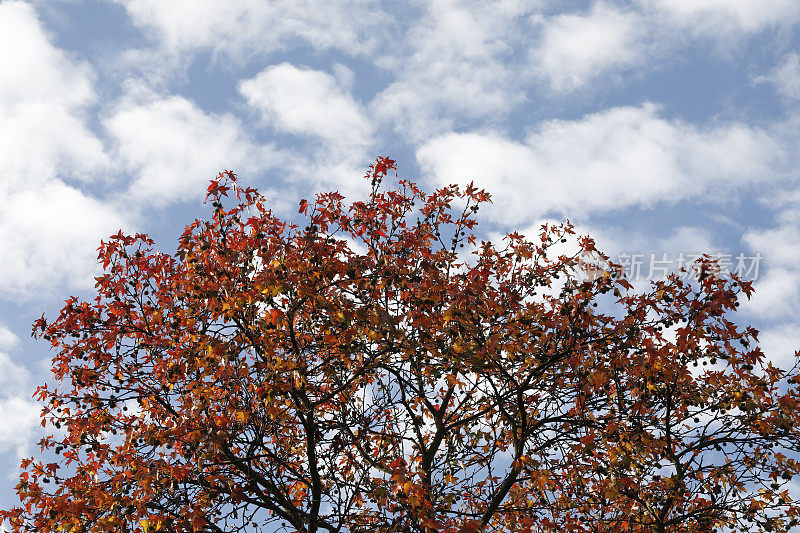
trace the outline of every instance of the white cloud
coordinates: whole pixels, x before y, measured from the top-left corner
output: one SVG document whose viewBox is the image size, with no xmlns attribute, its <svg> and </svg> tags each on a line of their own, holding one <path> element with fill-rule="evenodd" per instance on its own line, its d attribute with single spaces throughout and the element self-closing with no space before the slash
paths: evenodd
<svg viewBox="0 0 800 533">
<path fill-rule="evenodd" d="M 759 344 L 766 356 L 766 360 L 770 361 L 778 367 L 786 369 L 791 368 L 796 362 L 795 354 L 800 348 L 800 324 L 794 323 L 770 327 L 760 332 L 759 337 Z"/>
<path fill-rule="evenodd" d="M 28 389 L 30 378 L 30 372 L 24 367 L 13 362 L 9 355 L 0 351 L 0 389 L 4 396 L 24 395 L 27 396 L 34 392 Z"/>
<path fill-rule="evenodd" d="M 735 37 L 734 32 L 741 31 L 753 33 L 769 28 L 792 25 L 800 21 L 800 4 L 794 0 L 771 0 L 767 2 L 760 0 L 640 0 L 640 4 L 646 5 L 656 11 L 656 15 L 660 14 L 667 17 L 669 21 L 685 27 L 694 33 L 703 33 L 727 38 Z"/>
<path fill-rule="evenodd" d="M 362 106 L 329 74 L 315 70 L 297 68 L 287 62 L 266 68 L 253 78 L 240 83 L 239 90 L 249 104 L 260 112 L 263 121 L 281 131 L 299 135 L 319 138 L 338 150 L 363 149 L 371 144 L 374 132 Z"/>
<path fill-rule="evenodd" d="M 395 74 L 395 81 L 378 94 L 370 107 L 381 121 L 391 124 L 397 132 L 414 141 L 423 141 L 458 125 L 464 120 L 479 119 L 497 120 L 523 100 L 522 81 L 526 76 L 513 59 L 515 45 L 524 39 L 523 16 L 532 10 L 531 3 L 513 0 L 435 0 L 423 4 L 425 10 L 407 32 L 404 39 L 376 62 Z"/>
<path fill-rule="evenodd" d="M 259 0 L 242 0 L 235 2 L 221 2 L 213 0 L 115 0 L 124 6 L 133 23 L 155 38 L 168 53 L 212 49 L 217 55 L 223 53 L 235 59 L 243 59 L 252 54 L 273 52 L 299 42 L 304 42 L 318 49 L 336 49 L 352 54 L 365 54 L 371 51 L 380 40 L 381 30 L 387 21 L 377 2 L 366 0 L 278 0 L 266 2 Z"/>
<path fill-rule="evenodd" d="M 742 307 L 743 311 L 752 313 L 762 318 L 769 318 L 773 319 L 782 317 L 797 311 L 798 286 L 800 286 L 800 273 L 796 269 L 777 266 L 773 266 L 757 280 L 754 286 L 755 294 L 752 299 L 744 303 Z"/>
<path fill-rule="evenodd" d="M 330 67 L 338 83 L 343 90 L 351 91 L 353 88 L 355 80 L 355 74 L 352 69 L 348 68 L 347 66 L 340 63 L 335 63 Z"/>
<path fill-rule="evenodd" d="M 87 64 L 73 58 L 52 44 L 31 5 L 23 2 L 2 2 L 0 6 L 0 70 L 3 80 L 0 91 L 0 201 L 0 298 L 24 299 L 43 296 L 58 284 L 86 288 L 95 266 L 96 250 L 99 239 L 124 225 L 122 217 L 112 209 L 68 184 L 68 180 L 77 178 L 90 180 L 109 167 L 103 145 L 86 126 L 86 112 L 96 102 L 92 84 L 94 74 Z"/>
<path fill-rule="evenodd" d="M 706 253 L 711 254 L 720 252 L 719 248 L 715 247 L 711 232 L 706 228 L 686 226 L 674 228 L 672 234 L 660 241 L 657 250 L 653 250 L 654 253 L 666 253 L 674 257 L 682 253 L 687 257 Z"/>
<path fill-rule="evenodd" d="M 665 254 L 673 259 L 682 253 L 687 256 L 691 254 L 702 253 L 710 253 L 715 250 L 713 238 L 707 229 L 693 226 L 681 226 L 670 228 L 664 235 L 658 236 L 651 233 L 646 233 L 634 227 L 618 226 L 609 226 L 597 227 L 590 224 L 578 226 L 580 233 L 588 235 L 595 239 L 599 249 L 614 259 L 621 254 L 654 254 L 658 260 Z M 649 276 L 650 271 L 642 273 Z"/>
<path fill-rule="evenodd" d="M 0 323 L 0 349 L 6 349 L 11 348 L 19 344 L 20 340 L 18 336 L 5 326 Z"/>
<path fill-rule="evenodd" d="M 308 148 L 284 161 L 287 177 L 327 188 L 334 186 L 345 195 L 353 194 L 363 183 L 361 176 L 374 155 L 370 151 L 375 139 L 375 129 L 362 104 L 355 100 L 336 77 L 321 71 L 299 68 L 288 63 L 268 67 L 253 78 L 240 83 L 239 90 L 250 106 L 258 112 L 263 123 L 282 133 L 289 133 L 309 142 Z M 338 69 L 338 77 L 347 82 L 348 73 Z"/>
<path fill-rule="evenodd" d="M 51 180 L 39 187 L 19 190 L 0 198 L 0 242 L 4 243 L 0 256 L 0 295 L 18 299 L 44 296 L 57 285 L 65 283 L 71 288 L 88 289 L 93 286 L 92 277 L 97 268 L 96 250 L 100 240 L 126 226 L 126 221 L 116 209 L 90 197 L 58 180 Z"/>
<path fill-rule="evenodd" d="M 15 364 L 7 354 L 0 352 L 0 421 L 0 453 L 13 449 L 18 457 L 24 455 L 26 449 L 31 443 L 39 422 L 40 406 L 31 400 L 27 399 L 32 393 L 28 388 L 30 384 L 30 374 L 25 367 Z"/>
<path fill-rule="evenodd" d="M 32 7 L 25 2 L 0 2 L 0 70 L 3 80 L 0 86 L 0 122 L 3 126 L 0 130 L 0 193 L 20 184 L 40 183 L 57 175 L 80 176 L 104 167 L 108 163 L 101 143 L 84 124 L 86 108 L 96 100 L 92 86 L 93 73 L 87 64 L 75 60 L 51 44 Z"/>
<path fill-rule="evenodd" d="M 789 101 L 793 101 L 800 100 L 800 55 L 794 53 L 790 53 L 785 55 L 780 63 L 764 76 L 760 76 L 755 79 L 756 82 L 767 82 L 773 85 L 776 91 L 784 98 Z"/>
<path fill-rule="evenodd" d="M 496 206 L 488 215 L 510 223 L 534 219 L 547 213 L 558 213 L 574 217 L 631 206 L 645 207 L 690 198 L 717 200 L 729 197 L 739 188 L 774 176 L 783 154 L 781 143 L 762 130 L 737 123 L 731 123 L 701 128 L 675 120 L 660 118 L 658 106 L 646 104 L 638 107 L 620 107 L 589 115 L 575 121 L 555 120 L 544 122 L 522 144 L 495 133 L 445 134 L 418 148 L 416 155 L 423 172 L 438 184 L 473 180 L 493 195 Z"/>
<path fill-rule="evenodd" d="M 540 44 L 531 50 L 532 60 L 539 73 L 547 79 L 553 91 L 573 90 L 583 86 L 591 79 L 614 70 L 626 70 L 644 61 L 647 51 L 645 40 L 647 33 L 644 19 L 636 12 L 625 12 L 603 3 L 596 3 L 588 14 L 563 14 L 555 16 L 543 22 Z"/>
<path fill-rule="evenodd" d="M 224 169 L 232 170 L 245 176 L 266 168 L 277 156 L 269 146 L 259 146 L 249 139 L 237 118 L 230 114 L 207 114 L 191 101 L 181 96 L 162 96 L 136 86 L 129 86 L 129 91 L 117 104 L 112 113 L 103 122 L 114 144 L 116 159 L 124 170 L 135 175 L 128 194 L 140 201 L 156 205 L 202 197 L 208 182 Z"/>
<path fill-rule="evenodd" d="M 744 234 L 743 239 L 753 253 L 761 254 L 763 258 L 758 277 L 754 282 L 755 293 L 752 299 L 743 304 L 742 309 L 759 317 L 772 320 L 780 318 L 797 316 L 800 311 L 800 231 L 795 220 L 800 212 L 797 208 L 785 208 L 782 221 L 775 227 L 768 229 L 751 229 Z"/>
<path fill-rule="evenodd" d="M 711 38 L 716 45 L 709 50 L 713 54 L 731 60 L 740 60 L 733 50 L 761 31 L 785 29 L 800 23 L 800 4 L 794 0 L 778 0 L 768 3 L 758 0 L 639 0 L 634 3 L 595 1 L 588 10 L 561 13 L 548 17 L 537 15 L 531 17 L 532 25 L 541 33 L 528 52 L 535 73 L 547 80 L 553 95 L 596 86 L 589 83 L 610 75 L 641 76 L 643 70 L 658 68 L 676 61 L 680 51 L 701 38 Z"/>
<path fill-rule="evenodd" d="M 24 397 L 12 397 L 0 398 L 0 437 L 0 452 L 4 452 L 10 449 L 14 450 L 17 457 L 21 457 L 26 454 L 26 450 L 31 444 L 39 423 L 40 406 Z"/>
</svg>

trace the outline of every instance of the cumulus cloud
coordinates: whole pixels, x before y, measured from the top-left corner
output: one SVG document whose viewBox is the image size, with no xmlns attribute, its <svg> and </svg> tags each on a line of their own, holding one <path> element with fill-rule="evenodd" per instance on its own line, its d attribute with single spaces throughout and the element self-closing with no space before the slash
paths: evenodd
<svg viewBox="0 0 800 533">
<path fill-rule="evenodd" d="M 97 270 L 96 249 L 101 239 L 125 226 L 127 222 L 114 207 L 103 203 L 58 180 L 51 180 L 39 187 L 15 191 L 0 199 L 0 242 L 4 243 L 0 257 L 0 294 L 20 300 L 35 296 L 42 297 L 59 284 L 66 283 L 68 287 L 84 290 L 93 287 L 92 277 Z"/>
<path fill-rule="evenodd" d="M 95 96 L 92 86 L 93 72 L 87 64 L 73 59 L 63 51 L 53 46 L 38 19 L 33 7 L 23 2 L 7 1 L 0 4 L 0 69 L 3 79 L 0 90 L 0 157 L 0 192 L 13 186 L 33 181 L 40 183 L 58 174 L 79 177 L 104 166 L 108 162 L 101 143 L 85 125 L 86 108 L 94 102 Z"/>
<path fill-rule="evenodd" d="M 376 96 L 370 108 L 377 118 L 393 126 L 395 130 L 413 141 L 422 141 L 471 119 L 492 119 L 503 116 L 524 99 L 520 78 L 521 64 L 514 60 L 515 49 L 524 38 L 523 16 L 533 11 L 529 3 L 512 0 L 497 0 L 490 2 L 479 0 L 435 0 L 424 4 L 425 8 L 407 32 L 402 42 L 378 60 L 378 64 L 395 74 L 395 80 Z"/>
<path fill-rule="evenodd" d="M 778 0 L 767 5 L 757 0 L 639 0 L 635 2 L 594 1 L 586 10 L 561 12 L 548 17 L 537 15 L 530 18 L 539 34 L 528 51 L 534 71 L 548 82 L 553 96 L 595 86 L 590 83 L 601 77 L 641 75 L 643 69 L 657 68 L 676 60 L 676 53 L 702 38 L 710 38 L 717 44 L 708 51 L 733 59 L 732 48 L 765 31 L 790 28 L 800 22 L 800 4 L 792 0 Z"/>
<path fill-rule="evenodd" d="M 547 79 L 553 91 L 569 91 L 581 87 L 594 78 L 612 71 L 629 69 L 644 61 L 648 51 L 645 40 L 647 29 L 641 14 L 631 11 L 624 11 L 603 3 L 596 3 L 588 13 L 582 14 L 569 13 L 557 15 L 541 22 L 541 38 L 539 44 L 531 50 L 532 60 L 540 75 Z"/>
<path fill-rule="evenodd" d="M 281 0 L 266 2 L 259 0 L 245 0 L 234 2 L 222 2 L 211 0 L 115 0 L 125 8 L 133 23 L 157 40 L 159 45 L 170 54 L 211 48 L 216 54 L 225 53 L 229 58 L 242 59 L 253 54 L 274 52 L 293 44 L 306 43 L 318 49 L 333 49 L 356 55 L 369 53 L 379 41 L 380 32 L 375 30 L 386 24 L 386 18 L 376 1 L 364 0 L 355 2 L 342 0 Z"/>
<path fill-rule="evenodd" d="M 28 388 L 30 384 L 30 374 L 26 368 L 13 362 L 6 353 L 0 352 L 0 418 L 3 422 L 0 426 L 0 453 L 14 451 L 18 457 L 23 456 L 37 430 L 39 420 L 40 406 L 28 398 L 32 391 Z"/>
<path fill-rule="evenodd" d="M 788 101 L 795 101 L 800 100 L 800 55 L 793 53 L 789 53 L 784 56 L 779 64 L 771 70 L 765 75 L 757 77 L 754 81 L 771 83 L 778 94 L 779 94 Z"/>
<path fill-rule="evenodd" d="M 64 283 L 71 287 L 84 287 L 91 278 L 99 238 L 119 229 L 125 222 L 115 210 L 80 191 L 74 180 L 91 180 L 109 165 L 102 144 L 86 125 L 86 110 L 94 104 L 93 73 L 89 66 L 54 46 L 31 5 L 23 2 L 2 2 L 0 6 L 0 68 L 3 78 L 0 95 L 0 194 L 0 297 L 22 299 L 43 295 L 55 286 Z"/>
<path fill-rule="evenodd" d="M 274 163 L 277 155 L 270 146 L 261 146 L 253 142 L 244 131 L 239 120 L 230 113 L 219 114 L 207 113 L 185 97 L 174 95 L 162 96 L 132 83 L 128 92 L 117 104 L 103 122 L 113 143 L 115 159 L 124 170 L 134 176 L 128 193 L 135 199 L 156 206 L 201 197 L 208 181 L 225 168 L 244 175 L 253 174 Z"/>
<path fill-rule="evenodd" d="M 766 359 L 781 368 L 787 369 L 792 367 L 796 362 L 795 354 L 800 347 L 798 340 L 800 337 L 800 324 L 795 323 L 793 324 L 786 324 L 768 328 L 762 331 L 759 336 L 759 344 L 766 356 Z"/>
<path fill-rule="evenodd" d="M 688 29 L 695 33 L 703 33 L 725 38 L 737 37 L 732 32 L 742 31 L 752 33 L 764 30 L 770 27 L 785 27 L 800 22 L 800 4 L 794 0 L 775 0 L 765 3 L 761 0 L 705 0 L 701 2 L 694 0 L 639 0 L 638 3 L 668 18 L 668 21 Z"/>
<path fill-rule="evenodd" d="M 347 195 L 361 184 L 360 177 L 374 154 L 369 153 L 375 138 L 375 130 L 363 105 L 350 94 L 346 87 L 351 73 L 341 68 L 336 70 L 336 76 L 321 71 L 297 67 L 286 62 L 268 67 L 252 78 L 241 82 L 238 89 L 248 104 L 259 115 L 261 123 L 279 133 L 293 135 L 308 145 L 303 151 L 306 155 L 298 153 L 285 161 L 289 177 L 298 180 L 315 182 L 320 185 L 336 185 Z"/>
<path fill-rule="evenodd" d="M 32 391 L 28 390 L 30 378 L 30 373 L 24 366 L 16 364 L 7 353 L 0 352 L 0 389 L 4 396 L 10 396 L 29 395 Z"/>
<path fill-rule="evenodd" d="M 288 63 L 282 63 L 266 68 L 253 78 L 240 83 L 239 90 L 251 106 L 259 111 L 263 121 L 280 131 L 298 135 L 319 138 L 338 149 L 363 148 L 371 143 L 374 132 L 362 106 L 329 74 L 315 70 L 298 68 Z"/>
<path fill-rule="evenodd" d="M 17 345 L 20 341 L 19 337 L 4 325 L 0 324 L 0 349 L 6 349 L 11 348 Z"/>
<path fill-rule="evenodd" d="M 800 12 L 795 0 L 777 0 L 765 8 L 756 0 L 639 0 L 635 2 L 595 1 L 586 9 L 543 15 L 552 11 L 553 4 L 540 0 L 435 0 L 409 3 L 393 14 L 378 0 L 347 1 L 291 0 L 243 0 L 234 4 L 206 1 L 115 0 L 128 12 L 131 22 L 152 39 L 155 47 L 129 51 L 127 56 L 145 72 L 160 80 L 176 74 L 194 52 L 211 50 L 215 61 L 221 56 L 238 64 L 299 45 L 364 58 L 392 78 L 371 103 L 374 116 L 414 143 L 475 120 L 496 122 L 527 98 L 541 92 L 529 84 L 535 78 L 546 81 L 551 96 L 589 87 L 591 82 L 608 75 L 631 75 L 675 60 L 674 52 L 698 35 L 711 35 L 735 42 L 769 28 L 792 24 L 800 20 Z"/>
<path fill-rule="evenodd" d="M 636 107 L 616 107 L 572 121 L 554 120 L 544 122 L 521 143 L 494 133 L 450 133 L 437 137 L 419 148 L 415 154 L 423 172 L 436 183 L 462 182 L 471 179 L 494 195 L 497 208 L 486 214 L 510 223 L 530 220 L 548 213 L 567 214 L 574 217 L 632 206 L 645 207 L 690 198 L 718 199 L 752 183 L 775 175 L 783 154 L 781 143 L 762 130 L 738 123 L 701 127 L 660 117 L 657 105 L 646 104 Z"/>
<path fill-rule="evenodd" d="M 744 234 L 743 240 L 753 253 L 761 254 L 764 262 L 754 285 L 755 291 L 753 298 L 742 306 L 743 311 L 750 313 L 760 318 L 773 320 L 783 317 L 796 317 L 800 312 L 800 230 L 797 225 L 800 220 L 800 210 L 796 205 L 785 207 L 776 226 L 769 228 L 751 229 Z"/>
</svg>

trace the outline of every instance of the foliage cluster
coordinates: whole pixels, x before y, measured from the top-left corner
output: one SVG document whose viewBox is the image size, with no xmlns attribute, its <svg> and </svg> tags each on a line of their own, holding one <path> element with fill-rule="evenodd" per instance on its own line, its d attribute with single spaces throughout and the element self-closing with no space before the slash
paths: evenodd
<svg viewBox="0 0 800 533">
<path fill-rule="evenodd" d="M 301 228 L 275 217 L 256 190 L 241 188 L 232 172 L 222 173 L 207 190 L 214 214 L 187 226 L 174 257 L 157 251 L 148 236 L 117 234 L 99 247 L 103 269 L 92 302 L 70 297 L 55 320 L 38 319 L 33 333 L 52 343 L 54 382 L 38 389 L 43 425 L 50 428 L 39 459 L 25 459 L 18 489 L 21 505 L 0 514 L 13 533 L 90 532 L 410 531 L 451 533 L 561 531 L 703 532 L 727 529 L 787 531 L 798 522 L 798 506 L 787 489 L 800 468 L 797 369 L 781 370 L 764 360 L 754 329 L 737 326 L 731 314 L 753 287 L 744 279 L 715 277 L 711 260 L 700 260 L 693 283 L 671 277 L 638 294 L 588 237 L 577 238 L 571 225 L 544 226 L 533 241 L 513 232 L 498 246 L 475 239 L 476 215 L 490 195 L 474 187 L 447 186 L 428 195 L 407 179 L 392 188 L 383 184 L 395 162 L 380 157 L 367 174 L 372 186 L 368 199 L 348 206 L 336 192 L 299 204 L 308 224 Z M 581 273 L 578 254 L 594 254 L 600 276 Z M 562 252 L 572 244 L 579 253 Z"/>
</svg>

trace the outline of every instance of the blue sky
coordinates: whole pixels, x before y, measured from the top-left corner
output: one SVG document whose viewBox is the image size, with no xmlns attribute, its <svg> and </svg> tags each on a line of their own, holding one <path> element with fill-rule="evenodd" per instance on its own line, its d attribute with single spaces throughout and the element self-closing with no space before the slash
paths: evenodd
<svg viewBox="0 0 800 533">
<path fill-rule="evenodd" d="M 151 233 L 165 251 L 173 250 L 182 226 L 204 213 L 202 198 L 207 181 L 223 169 L 233 169 L 248 184 L 264 190 L 276 211 L 292 217 L 299 198 L 334 189 L 352 197 L 364 192 L 361 176 L 377 154 L 397 159 L 401 175 L 414 178 L 427 187 L 472 180 L 493 194 L 495 204 L 481 214 L 486 235 L 532 231 L 544 220 L 569 218 L 613 257 L 639 261 L 646 279 L 653 254 L 672 263 L 700 252 L 715 252 L 732 260 L 759 257 L 755 297 L 741 308 L 741 320 L 757 325 L 767 356 L 784 364 L 800 344 L 800 205 L 800 3 L 796 0 L 465 1 L 215 0 L 1 0 L 0 5 L 0 403 L 0 508 L 12 503 L 18 457 L 35 453 L 39 407 L 30 399 L 33 388 L 47 378 L 47 347 L 29 339 L 30 323 L 43 312 L 53 315 L 67 295 L 90 295 L 98 240 L 121 229 Z"/>
</svg>

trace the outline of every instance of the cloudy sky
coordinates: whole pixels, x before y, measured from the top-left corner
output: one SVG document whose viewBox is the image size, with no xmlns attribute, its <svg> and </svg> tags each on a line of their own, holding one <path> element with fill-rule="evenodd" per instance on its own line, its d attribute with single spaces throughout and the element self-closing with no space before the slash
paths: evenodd
<svg viewBox="0 0 800 533">
<path fill-rule="evenodd" d="M 17 457 L 36 452 L 38 407 L 30 400 L 33 389 L 47 377 L 47 347 L 29 339 L 30 323 L 43 312 L 53 314 L 68 295 L 90 295 L 98 240 L 121 229 L 151 233 L 165 251 L 172 251 L 183 225 L 205 213 L 202 199 L 207 180 L 226 168 L 266 193 L 274 209 L 291 217 L 299 198 L 335 188 L 352 197 L 363 192 L 362 174 L 377 154 L 396 158 L 401 174 L 430 186 L 473 180 L 493 194 L 494 206 L 482 213 L 486 234 L 534 228 L 540 220 L 569 218 L 615 258 L 637 265 L 643 278 L 699 252 L 715 252 L 756 279 L 757 296 L 742 308 L 741 320 L 758 325 L 767 355 L 781 362 L 800 344 L 800 27 L 800 3 L 796 0 L 426 0 L 387 1 L 355 0 L 41 0 L 1 0 L 0 7 L 0 466 L 0 508 L 11 503 Z"/>
</svg>

